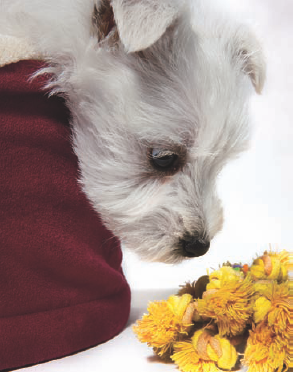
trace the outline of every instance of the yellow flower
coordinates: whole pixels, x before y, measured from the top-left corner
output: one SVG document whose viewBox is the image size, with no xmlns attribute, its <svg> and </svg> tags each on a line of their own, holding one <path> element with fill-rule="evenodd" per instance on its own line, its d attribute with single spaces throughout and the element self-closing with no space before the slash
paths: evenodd
<svg viewBox="0 0 293 372">
<path fill-rule="evenodd" d="M 147 314 L 134 327 L 134 331 L 141 342 L 146 342 L 161 357 L 170 357 L 178 366 L 182 372 L 216 372 L 233 368 L 237 361 L 237 353 L 234 346 L 246 341 L 248 329 L 250 329 L 245 352 L 242 363 L 249 368 L 247 372 L 284 372 L 289 368 L 293 367 L 293 339 L 292 322 L 293 294 L 293 285 L 290 276 L 293 269 L 293 255 L 285 250 L 279 253 L 266 252 L 255 260 L 250 268 L 240 271 L 236 271 L 230 266 L 224 266 L 209 275 L 209 282 L 201 298 L 194 300 L 191 294 L 185 293 L 181 296 L 172 296 L 166 301 L 150 303 Z M 199 321 L 206 327 L 193 333 L 200 325 Z M 213 334 L 219 332 L 218 336 Z"/>
<path fill-rule="evenodd" d="M 256 299 L 254 307 L 254 322 L 260 322 L 255 331 L 259 335 L 253 335 L 249 342 L 251 343 L 251 340 L 257 344 L 260 350 L 264 350 L 265 355 L 259 364 L 265 366 L 274 364 L 270 361 L 274 359 L 274 353 L 278 352 L 278 356 L 283 361 L 278 363 L 280 364 L 284 363 L 289 367 L 292 362 L 292 352 L 290 348 L 292 349 L 292 344 L 290 344 L 290 337 L 292 340 L 292 335 L 290 336 L 290 310 L 289 281 L 284 282 L 279 284 L 275 281 L 266 281 L 268 282 L 266 286 L 262 285 L 261 292 L 262 296 Z M 255 365 L 255 371 L 258 371 L 258 365 L 252 356 L 251 361 L 251 365 Z M 252 348 L 251 344 L 249 349 L 247 347 L 246 360 L 250 358 L 248 354 Z"/>
<path fill-rule="evenodd" d="M 264 319 L 271 307 L 271 301 L 269 301 L 266 297 L 260 296 L 262 297 L 257 298 L 254 304 L 253 311 L 253 319 L 255 323 L 258 323 Z"/>
<path fill-rule="evenodd" d="M 272 291 L 272 288 L 274 281 L 270 280 L 259 280 L 255 282 L 253 288 L 254 286 L 254 290 L 255 294 L 254 297 L 257 298 L 263 296 L 267 296 L 268 291 Z"/>
<path fill-rule="evenodd" d="M 282 372 L 284 364 L 286 360 L 286 349 L 285 344 L 280 336 L 276 336 L 272 330 L 272 329 L 267 326 L 265 322 L 262 322 L 250 331 L 250 335 L 247 342 L 247 345 L 242 363 L 248 367 L 249 365 L 248 372 Z"/>
<path fill-rule="evenodd" d="M 270 253 L 264 252 L 263 256 L 259 257 L 254 261 L 250 271 L 252 275 L 255 279 L 268 279 L 280 281 L 285 281 L 288 276 L 289 256 L 289 252 L 283 251 L 279 253 L 268 252 Z"/>
<path fill-rule="evenodd" d="M 253 285 L 249 275 L 244 280 L 227 282 L 221 289 L 209 294 L 202 299 L 198 299 L 198 305 L 197 309 L 200 316 L 211 318 L 215 320 L 219 329 L 220 336 L 231 335 L 231 336 L 239 334 L 244 330 L 252 315 L 253 304 L 251 302 L 251 298 L 253 294 Z"/>
<path fill-rule="evenodd" d="M 175 351 L 171 358 L 177 365 L 182 372 L 218 372 L 219 370 L 214 361 L 208 361 L 201 359 L 198 355 L 197 351 L 195 350 L 191 341 L 187 342 L 179 342 L 173 345 Z"/>
<path fill-rule="evenodd" d="M 184 316 L 186 309 L 193 299 L 191 295 L 189 294 L 185 294 L 181 296 L 179 296 L 173 295 L 168 298 L 167 302 L 170 308 L 170 309 L 176 318 L 181 321 Z"/>
<path fill-rule="evenodd" d="M 261 290 L 257 282 L 254 287 L 261 293 L 261 296 L 256 299 L 254 305 L 254 320 L 257 324 L 259 321 L 266 320 L 268 326 L 272 328 L 276 335 L 279 334 L 286 338 L 286 336 L 289 340 L 289 317 L 290 319 L 289 306 L 290 297 L 289 294 L 289 280 L 279 284 L 274 281 L 267 281 L 267 283 L 260 283 Z"/>
<path fill-rule="evenodd" d="M 242 274 L 231 267 L 229 266 L 224 266 L 217 270 L 216 270 L 209 275 L 209 282 L 206 287 L 207 290 L 215 289 L 219 289 L 229 283 L 230 284 L 240 282 L 238 281 L 242 279 Z"/>
<path fill-rule="evenodd" d="M 181 371 L 186 372 L 196 372 L 217 371 L 221 370 L 219 368 L 227 369 L 229 370 L 235 366 L 237 359 L 237 353 L 235 349 L 228 340 L 222 338 L 218 335 L 214 336 L 209 332 L 205 330 L 200 330 L 195 333 L 190 342 L 179 342 L 174 345 L 175 352 L 171 358 L 178 366 Z"/>
<path fill-rule="evenodd" d="M 219 340 L 222 350 L 222 356 L 218 359 L 217 364 L 220 368 L 227 370 L 228 368 L 228 370 L 234 367 L 237 361 L 238 356 L 236 350 L 228 340 L 220 337 L 218 334 L 216 337 L 215 335 L 215 339 Z"/>
<path fill-rule="evenodd" d="M 288 271 L 293 269 L 293 260 L 292 253 L 290 253 L 285 250 L 284 250 L 277 254 L 277 258 L 280 260 L 282 267 L 283 278 L 285 281 L 288 277 Z"/>
<path fill-rule="evenodd" d="M 293 270 L 293 252 L 288 252 L 284 250 L 281 253 L 280 251 L 279 257 L 281 261 L 285 266 L 288 272 Z"/>
<path fill-rule="evenodd" d="M 275 280 L 275 282 L 270 281 L 267 286 L 262 288 L 262 297 L 256 300 L 255 307 L 259 303 L 263 301 L 263 312 L 266 312 L 258 325 L 251 334 L 248 340 L 247 348 L 245 354 L 245 363 L 250 366 L 249 372 L 268 371 L 282 370 L 283 364 L 290 366 L 292 355 L 290 343 L 290 318 L 289 303 L 290 299 L 289 292 L 289 281 L 278 284 Z M 254 313 L 254 319 L 259 316 L 259 313 Z"/>
<path fill-rule="evenodd" d="M 289 325 L 290 321 L 289 300 L 289 283 L 288 281 L 278 285 L 274 285 L 270 300 L 272 305 L 270 310 L 268 314 L 268 325 L 273 328 L 276 335 L 280 334 L 279 335 L 289 340 Z"/>
<path fill-rule="evenodd" d="M 148 314 L 145 314 L 141 320 L 137 321 L 137 325 L 132 328 L 140 341 L 147 344 L 152 347 L 159 356 L 164 357 L 168 354 L 171 355 L 172 351 L 173 343 L 186 335 L 190 327 L 190 324 L 186 324 L 182 321 L 184 313 L 187 307 L 193 299 L 191 295 L 187 294 L 180 297 L 174 295 L 166 301 L 154 302 L 150 303 L 148 309 Z"/>
<path fill-rule="evenodd" d="M 253 264 L 250 269 L 250 272 L 255 279 L 262 279 L 266 278 L 265 268 L 264 261 L 260 258 L 256 258 L 258 259 L 254 260 Z"/>
</svg>

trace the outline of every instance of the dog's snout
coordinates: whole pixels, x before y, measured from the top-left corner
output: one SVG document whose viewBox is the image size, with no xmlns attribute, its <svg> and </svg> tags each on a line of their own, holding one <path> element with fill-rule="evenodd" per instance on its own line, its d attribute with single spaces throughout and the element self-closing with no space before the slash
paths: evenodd
<svg viewBox="0 0 293 372">
<path fill-rule="evenodd" d="M 210 242 L 200 240 L 196 239 L 194 239 L 190 241 L 183 240 L 182 243 L 184 254 L 187 257 L 198 257 L 204 255 L 208 250 L 210 246 Z"/>
</svg>

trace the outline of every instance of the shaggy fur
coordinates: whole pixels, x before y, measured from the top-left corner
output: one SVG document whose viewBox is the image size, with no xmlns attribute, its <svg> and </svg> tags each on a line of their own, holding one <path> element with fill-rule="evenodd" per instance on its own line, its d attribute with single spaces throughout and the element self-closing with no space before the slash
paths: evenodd
<svg viewBox="0 0 293 372">
<path fill-rule="evenodd" d="M 216 191 L 216 178 L 226 162 L 247 148 L 249 137 L 249 122 L 248 105 L 253 86 L 259 94 L 265 79 L 265 66 L 260 46 L 249 28 L 218 9 L 213 0 L 112 0 L 109 8 L 107 1 L 81 0 L 0 0 L 0 33 L 26 38 L 51 66 L 45 70 L 54 75 L 49 84 L 53 94 L 63 94 L 72 115 L 73 147 L 79 159 L 81 184 L 93 206 L 101 215 L 106 226 L 130 248 L 138 253 L 143 259 L 167 262 L 177 262 L 183 258 L 182 240 L 194 238 L 208 243 L 223 226 L 222 207 Z M 159 170 L 152 164 L 151 149 L 161 149 L 178 156 L 178 166 L 168 171 Z"/>
</svg>

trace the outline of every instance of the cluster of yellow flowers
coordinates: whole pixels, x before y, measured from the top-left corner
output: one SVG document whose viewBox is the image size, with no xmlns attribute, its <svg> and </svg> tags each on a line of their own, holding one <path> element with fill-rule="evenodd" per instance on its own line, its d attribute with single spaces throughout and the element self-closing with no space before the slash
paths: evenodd
<svg viewBox="0 0 293 372">
<path fill-rule="evenodd" d="M 205 280 L 203 276 L 196 282 L 187 285 L 181 289 L 178 295 L 172 296 L 167 300 L 150 303 L 147 314 L 142 317 L 133 328 L 140 341 L 146 343 L 153 348 L 155 353 L 163 359 L 170 359 L 177 364 L 181 372 L 216 372 L 224 370 L 229 370 L 242 364 L 248 367 L 248 372 L 283 372 L 293 367 L 293 318 L 290 314 L 293 309 L 293 288 L 290 276 L 292 272 L 292 255 L 285 251 L 279 253 L 267 252 L 254 260 L 252 266 L 237 264 L 233 265 L 229 263 L 225 264 L 218 270 L 212 272 Z M 199 285 L 203 278 L 206 283 L 203 289 L 199 290 Z"/>
</svg>

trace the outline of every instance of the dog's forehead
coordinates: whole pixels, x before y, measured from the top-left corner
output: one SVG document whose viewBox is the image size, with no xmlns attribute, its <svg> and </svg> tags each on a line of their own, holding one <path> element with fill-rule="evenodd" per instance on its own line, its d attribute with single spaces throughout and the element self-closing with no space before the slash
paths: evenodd
<svg viewBox="0 0 293 372">
<path fill-rule="evenodd" d="M 172 142 L 194 143 L 197 139 L 213 147 L 217 138 L 211 133 L 228 132 L 226 140 L 233 140 L 232 135 L 235 127 L 245 127 L 243 120 L 247 99 L 251 90 L 249 80 L 241 70 L 240 66 L 233 60 L 232 41 L 229 33 L 221 38 L 214 35 L 192 30 L 191 27 L 185 27 L 171 35 L 179 40 L 170 40 L 168 35 L 165 35 L 166 40 L 161 40 L 150 49 L 133 56 L 134 70 L 137 72 L 140 92 L 140 101 L 136 104 L 139 112 L 139 123 L 135 120 L 134 126 L 141 136 L 160 139 L 164 142 L 166 137 Z"/>
</svg>

